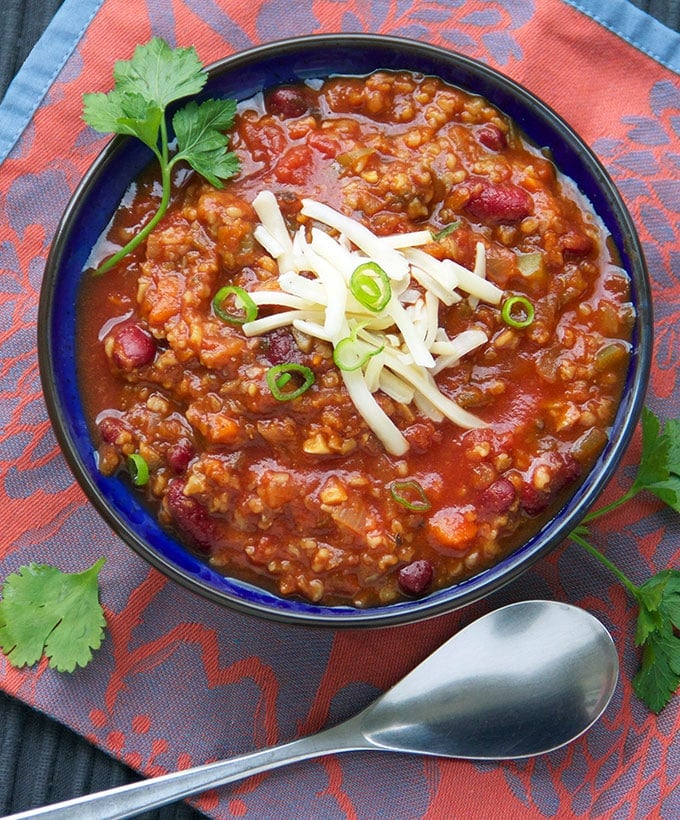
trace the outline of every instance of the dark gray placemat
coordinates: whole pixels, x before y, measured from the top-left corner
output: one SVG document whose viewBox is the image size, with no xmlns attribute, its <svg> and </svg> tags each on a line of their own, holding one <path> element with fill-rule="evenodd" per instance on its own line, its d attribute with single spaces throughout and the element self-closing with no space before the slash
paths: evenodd
<svg viewBox="0 0 680 820">
<path fill-rule="evenodd" d="M 59 801 L 132 782 L 140 779 L 138 774 L 94 747 L 69 729 L 37 712 L 5 694 L 0 692 L 0 816 Z M 205 816 L 183 803 L 140 814 L 142 820 L 205 820 Z"/>
<path fill-rule="evenodd" d="M 2 5 L 0 29 L 0 100 L 4 95 L 7 87 L 58 9 L 64 0 L 3 0 Z"/>
<path fill-rule="evenodd" d="M 4 815 L 134 781 L 140 778 L 136 773 L 91 745 L 67 728 L 0 692 L 0 813 Z M 4 95 L 7 87 L 63 0 L 2 0 L 2 24 L 0 28 L 0 100 Z M 634 5 L 655 17 L 671 29 L 680 30 L 680 3 L 676 0 L 630 0 Z M 204 815 L 182 804 L 141 814 L 142 820 L 204 820 Z"/>
</svg>

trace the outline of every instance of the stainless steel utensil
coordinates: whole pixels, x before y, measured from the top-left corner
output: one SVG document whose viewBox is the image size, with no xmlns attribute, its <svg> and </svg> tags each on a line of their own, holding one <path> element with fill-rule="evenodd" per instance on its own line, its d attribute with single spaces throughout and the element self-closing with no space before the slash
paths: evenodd
<svg viewBox="0 0 680 820">
<path fill-rule="evenodd" d="M 577 607 L 553 601 L 526 601 L 505 606 L 480 618 L 456 634 L 400 681 L 352 719 L 313 735 L 224 761 L 207 764 L 11 816 L 12 820 L 47 818 L 63 820 L 111 820 L 128 817 L 231 782 L 284 765 L 338 752 L 378 750 L 470 759 L 499 760 L 534 756 L 554 750 L 579 737 L 598 719 L 610 701 L 618 679 L 618 657 L 610 635 L 597 619 Z"/>
</svg>

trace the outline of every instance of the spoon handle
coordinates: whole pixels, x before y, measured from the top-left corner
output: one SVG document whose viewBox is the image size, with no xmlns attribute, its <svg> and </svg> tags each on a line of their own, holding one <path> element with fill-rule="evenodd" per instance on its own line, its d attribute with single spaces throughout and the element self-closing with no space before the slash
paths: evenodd
<svg viewBox="0 0 680 820">
<path fill-rule="evenodd" d="M 206 764 L 133 783 L 9 816 L 4 820 L 74 820 L 121 820 L 225 784 L 288 764 L 333 753 L 375 747 L 346 730 L 346 723 L 312 735 L 230 759 Z"/>
</svg>

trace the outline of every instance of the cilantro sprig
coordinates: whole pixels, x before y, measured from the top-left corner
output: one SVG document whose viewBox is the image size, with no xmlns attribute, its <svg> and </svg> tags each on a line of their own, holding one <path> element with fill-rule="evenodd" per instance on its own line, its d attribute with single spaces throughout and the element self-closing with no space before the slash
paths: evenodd
<svg viewBox="0 0 680 820">
<path fill-rule="evenodd" d="M 116 62 L 114 69 L 114 88 L 109 92 L 88 93 L 83 96 L 83 120 L 93 128 L 101 133 L 126 135 L 138 138 L 152 151 L 160 167 L 162 193 L 158 208 L 150 220 L 127 244 L 101 264 L 95 273 L 100 274 L 109 270 L 142 243 L 162 218 L 169 205 L 172 187 L 172 172 L 177 163 L 184 161 L 215 187 L 222 187 L 224 181 L 239 171 L 239 160 L 234 153 L 227 150 L 229 139 L 224 132 L 232 127 L 236 110 L 236 101 L 211 99 L 200 103 L 192 101 L 176 111 L 171 120 L 176 142 L 176 151 L 171 154 L 167 110 L 169 105 L 185 97 L 200 93 L 208 78 L 194 47 L 172 49 L 164 39 L 156 37 L 144 45 L 137 46 L 131 60 Z"/>
<path fill-rule="evenodd" d="M 9 575 L 5 581 L 0 602 L 0 647 L 12 665 L 19 667 L 35 664 L 44 654 L 49 660 L 49 666 L 61 672 L 73 672 L 76 666 L 85 667 L 92 658 L 92 651 L 98 649 L 104 639 L 105 617 L 99 601 L 98 574 L 105 561 L 102 557 L 91 567 L 80 573 L 65 573 L 53 566 L 32 563 Z"/>
<path fill-rule="evenodd" d="M 639 585 L 634 584 L 618 567 L 590 543 L 589 525 L 599 517 L 612 512 L 644 490 L 650 492 L 676 511 L 680 513 L 680 419 L 668 420 L 662 432 L 659 420 L 649 408 L 643 408 L 641 419 L 642 435 L 642 451 L 641 460 L 632 485 L 623 495 L 609 504 L 587 514 L 582 523 L 570 535 L 570 539 L 585 549 L 613 573 L 637 603 L 638 613 L 635 642 L 642 652 L 640 668 L 632 682 L 635 693 L 656 714 L 668 703 L 680 684 L 680 570 L 673 568 L 660 571 Z"/>
</svg>

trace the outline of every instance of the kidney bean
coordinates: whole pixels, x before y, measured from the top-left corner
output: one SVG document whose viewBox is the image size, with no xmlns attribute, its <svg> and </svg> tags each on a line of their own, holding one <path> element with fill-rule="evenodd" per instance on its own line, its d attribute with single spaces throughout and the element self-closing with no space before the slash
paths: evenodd
<svg viewBox="0 0 680 820">
<path fill-rule="evenodd" d="M 149 364 L 154 360 L 157 348 L 156 343 L 151 334 L 139 325 L 132 323 L 126 323 L 119 326 L 112 331 L 113 345 L 111 353 L 111 358 L 115 365 L 122 370 L 128 372 Z"/>
<path fill-rule="evenodd" d="M 272 331 L 266 337 L 268 345 L 266 354 L 268 359 L 272 365 L 276 365 L 289 362 L 294 363 L 303 363 L 303 355 L 292 334 L 289 329 L 283 328 Z"/>
<path fill-rule="evenodd" d="M 210 554 L 215 540 L 215 525 L 204 506 L 195 498 L 184 495 L 184 481 L 176 480 L 169 485 L 165 498 L 167 509 L 180 532 L 193 544 L 196 549 L 205 554 Z"/>
<path fill-rule="evenodd" d="M 291 118 L 303 116 L 309 109 L 309 105 L 301 88 L 300 89 L 287 86 L 280 86 L 272 91 L 268 96 L 266 105 L 269 112 L 284 118 Z"/>
<path fill-rule="evenodd" d="M 423 558 L 401 567 L 398 573 L 398 582 L 400 587 L 403 592 L 409 595 L 417 595 L 421 594 L 427 590 L 431 584 L 434 576 L 433 568 L 431 563 Z"/>
<path fill-rule="evenodd" d="M 514 486 L 510 480 L 502 476 L 495 481 L 481 494 L 480 503 L 483 508 L 499 514 L 508 512 L 516 498 L 516 491 Z"/>
<path fill-rule="evenodd" d="M 505 133 L 496 125 L 492 123 L 488 123 L 480 128 L 477 133 L 477 137 L 480 143 L 492 151 L 502 151 L 507 145 L 507 141 Z"/>
<path fill-rule="evenodd" d="M 554 487 L 556 492 L 574 481 L 581 475 L 582 470 L 582 466 L 571 453 L 560 453 L 558 457 L 558 466 L 554 480 Z"/>
<path fill-rule="evenodd" d="M 487 220 L 493 222 L 514 222 L 522 220 L 533 212 L 533 200 L 527 191 L 512 183 L 494 183 L 488 180 L 481 179 L 472 184 L 472 192 L 465 209 L 471 214 L 481 220 Z"/>
<path fill-rule="evenodd" d="M 166 453 L 166 462 L 168 466 L 174 473 L 179 474 L 183 473 L 195 455 L 195 449 L 192 444 L 188 439 L 182 439 L 175 444 L 169 447 Z"/>
<path fill-rule="evenodd" d="M 520 503 L 523 510 L 530 516 L 537 515 L 548 507 L 550 500 L 550 493 L 538 490 L 532 483 L 523 483 L 520 495 Z"/>
<path fill-rule="evenodd" d="M 106 416 L 99 422 L 98 427 L 103 441 L 108 444 L 114 444 L 120 434 L 125 428 L 122 420 L 115 416 Z"/>
<path fill-rule="evenodd" d="M 532 482 L 524 482 L 520 494 L 520 503 L 525 512 L 529 515 L 536 515 L 547 508 L 560 490 L 577 479 L 581 473 L 582 467 L 571 453 L 553 453 L 548 455 L 544 463 L 551 468 L 552 472 L 550 482 L 545 489 L 537 489 Z"/>
</svg>

